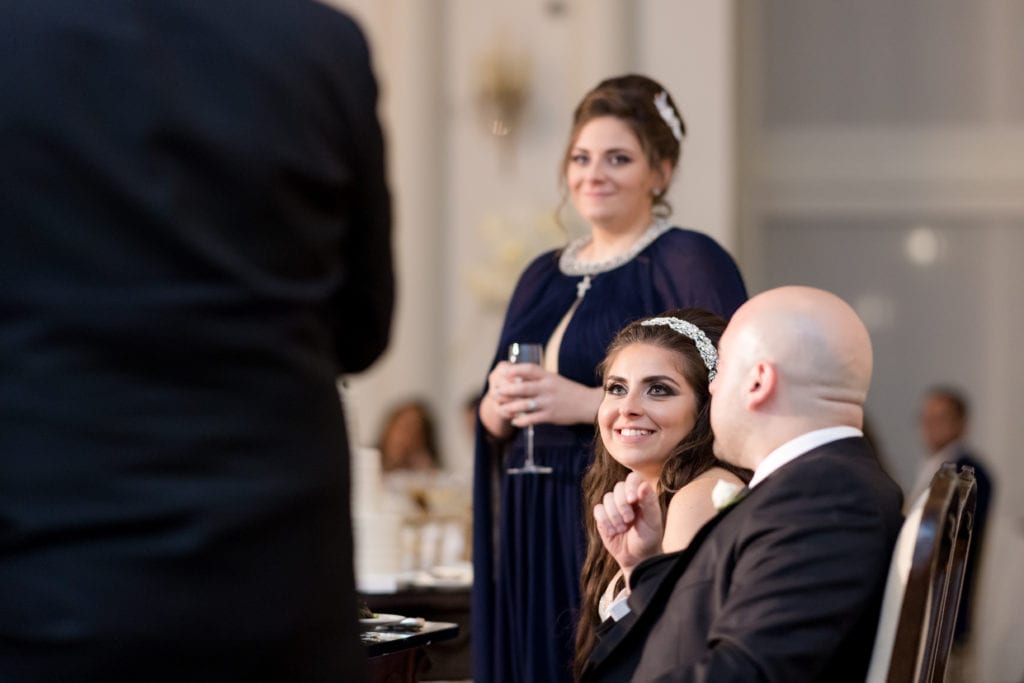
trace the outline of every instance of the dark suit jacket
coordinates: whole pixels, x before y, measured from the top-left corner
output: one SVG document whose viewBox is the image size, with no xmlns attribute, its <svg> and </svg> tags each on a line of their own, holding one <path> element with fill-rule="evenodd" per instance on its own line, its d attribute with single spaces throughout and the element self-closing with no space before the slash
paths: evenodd
<svg viewBox="0 0 1024 683">
<path fill-rule="evenodd" d="M 392 303 L 389 206 L 374 83 L 365 39 L 350 18 L 312 0 L 29 0 L 0 3 L 0 423 L 0 681 L 332 681 L 360 679 L 364 661 L 355 626 L 347 445 L 335 377 L 367 367 L 386 347 Z"/>
<path fill-rule="evenodd" d="M 607 621 L 588 663 L 585 681 L 684 681 L 735 682 L 864 681 L 891 553 L 901 522 L 899 488 L 882 472 L 864 440 L 856 437 L 825 444 L 782 467 L 754 488 L 745 498 L 707 523 L 686 550 L 653 558 L 637 567 L 632 577 L 631 614 L 613 626 Z"/>
</svg>

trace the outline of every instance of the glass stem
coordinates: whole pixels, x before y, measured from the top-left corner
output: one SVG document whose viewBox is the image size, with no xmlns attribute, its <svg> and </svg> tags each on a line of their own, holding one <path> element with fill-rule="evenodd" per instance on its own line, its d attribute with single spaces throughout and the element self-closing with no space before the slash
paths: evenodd
<svg viewBox="0 0 1024 683">
<path fill-rule="evenodd" d="M 534 464 L 534 426 L 530 424 L 527 428 L 527 458 L 526 460 L 527 466 L 532 467 Z"/>
</svg>

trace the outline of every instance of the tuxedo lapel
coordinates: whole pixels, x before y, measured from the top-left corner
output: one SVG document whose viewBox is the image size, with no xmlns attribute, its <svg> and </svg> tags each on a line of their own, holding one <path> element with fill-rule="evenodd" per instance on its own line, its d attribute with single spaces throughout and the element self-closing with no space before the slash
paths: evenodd
<svg viewBox="0 0 1024 683">
<path fill-rule="evenodd" d="M 665 555 L 659 555 L 644 562 L 635 569 L 634 573 L 643 569 L 645 579 L 631 587 L 631 592 L 628 602 L 631 611 L 617 622 L 609 619 L 602 623 L 597 632 L 597 640 L 593 649 L 589 655 L 583 678 L 587 680 L 588 676 L 603 665 L 618 648 L 637 628 L 638 624 L 649 623 L 648 608 L 666 585 L 672 586 L 675 579 L 688 562 L 692 551 L 688 548 L 677 552 Z M 630 584 L 634 583 L 633 576 Z"/>
<path fill-rule="evenodd" d="M 584 673 L 584 680 L 603 664 L 634 631 L 643 629 L 655 619 L 653 606 L 664 605 L 667 597 L 701 545 L 714 528 L 742 501 L 740 497 L 736 502 L 720 511 L 697 532 L 689 545 L 682 550 L 673 553 L 658 555 L 644 561 L 635 568 L 630 578 L 631 592 L 628 602 L 631 612 L 618 621 L 606 620 L 597 631 L 598 639 L 588 659 Z"/>
</svg>

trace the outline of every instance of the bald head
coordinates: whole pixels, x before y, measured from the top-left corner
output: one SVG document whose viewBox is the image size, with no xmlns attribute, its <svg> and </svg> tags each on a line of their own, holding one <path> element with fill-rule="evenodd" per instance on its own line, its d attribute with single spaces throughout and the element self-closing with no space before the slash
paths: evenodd
<svg viewBox="0 0 1024 683">
<path fill-rule="evenodd" d="M 773 361 L 788 389 L 795 390 L 794 399 L 803 398 L 861 406 L 866 399 L 872 373 L 872 352 L 870 338 L 866 328 L 853 309 L 839 297 L 821 289 L 791 286 L 770 290 L 751 299 L 742 309 L 743 315 L 737 326 L 745 329 L 745 336 L 755 350 L 766 359 Z"/>
<path fill-rule="evenodd" d="M 727 375 L 718 387 L 713 387 L 712 422 L 717 438 L 724 437 L 731 431 L 759 443 L 733 443 L 735 450 L 762 452 L 802 433 L 827 426 L 848 425 L 860 428 L 872 370 L 872 352 L 869 334 L 854 310 L 840 298 L 823 290 L 807 287 L 788 286 L 767 291 L 752 298 L 735 313 L 722 339 L 720 375 Z"/>
</svg>

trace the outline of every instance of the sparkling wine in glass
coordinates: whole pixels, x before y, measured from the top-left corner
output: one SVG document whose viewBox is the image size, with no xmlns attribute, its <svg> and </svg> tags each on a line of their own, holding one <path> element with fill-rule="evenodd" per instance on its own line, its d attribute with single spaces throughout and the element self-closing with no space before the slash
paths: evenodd
<svg viewBox="0 0 1024 683">
<path fill-rule="evenodd" d="M 512 343 L 509 348 L 508 359 L 510 363 L 532 363 L 541 365 L 543 356 L 543 345 L 535 343 Z M 508 469 L 508 474 L 548 474 L 552 472 L 552 467 L 536 465 L 534 461 L 534 426 L 531 424 L 526 427 L 526 458 L 522 467 Z"/>
</svg>

